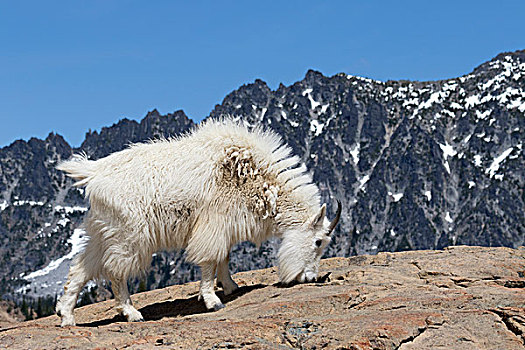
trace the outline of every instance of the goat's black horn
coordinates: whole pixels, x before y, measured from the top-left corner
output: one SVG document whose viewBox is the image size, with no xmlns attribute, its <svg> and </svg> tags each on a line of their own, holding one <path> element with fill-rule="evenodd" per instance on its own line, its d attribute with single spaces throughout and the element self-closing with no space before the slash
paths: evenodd
<svg viewBox="0 0 525 350">
<path fill-rule="evenodd" d="M 336 215 L 334 219 L 331 222 L 329 226 L 329 230 L 328 234 L 330 234 L 334 229 L 338 223 L 340 219 L 342 208 L 341 203 L 338 199 L 337 201 L 338 205 Z"/>
</svg>

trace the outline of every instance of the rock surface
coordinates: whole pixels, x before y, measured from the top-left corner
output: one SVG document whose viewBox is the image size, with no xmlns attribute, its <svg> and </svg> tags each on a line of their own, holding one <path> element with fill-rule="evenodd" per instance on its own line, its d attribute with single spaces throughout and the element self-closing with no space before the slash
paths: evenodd
<svg viewBox="0 0 525 350">
<path fill-rule="evenodd" d="M 523 349 L 525 342 L 525 248 L 488 248 L 457 246 L 438 251 L 414 251 L 322 260 L 320 275 L 325 277 L 323 282 L 282 287 L 277 284 L 277 268 L 239 273 L 233 277 L 241 287 L 234 295 L 227 297 L 219 293 L 227 307 L 217 312 L 206 312 L 202 302 L 197 300 L 198 282 L 179 285 L 134 295 L 132 299 L 147 321 L 139 323 L 124 323 L 113 309 L 112 300 L 76 309 L 77 327 L 60 328 L 57 316 L 21 323 L 2 324 L 0 331 L 0 348 L 128 348 L 145 349 L 153 346 L 180 349 L 285 349 L 289 348 L 322 349 Z"/>
</svg>

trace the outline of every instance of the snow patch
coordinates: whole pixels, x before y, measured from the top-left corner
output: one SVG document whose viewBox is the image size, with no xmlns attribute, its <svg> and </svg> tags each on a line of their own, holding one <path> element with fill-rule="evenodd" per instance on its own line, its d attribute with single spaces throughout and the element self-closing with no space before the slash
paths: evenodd
<svg viewBox="0 0 525 350">
<path fill-rule="evenodd" d="M 457 150 L 456 152 L 453 147 L 446 142 L 445 145 L 441 144 L 439 144 L 440 147 L 443 152 L 443 156 L 446 161 L 448 157 L 453 157 L 457 154 Z"/>
<path fill-rule="evenodd" d="M 507 106 L 508 109 L 513 109 L 517 108 L 521 111 L 523 112 L 525 109 L 525 102 L 522 101 L 521 98 L 519 98 L 510 102 Z"/>
<path fill-rule="evenodd" d="M 33 272 L 24 277 L 24 279 L 29 280 L 42 276 L 49 274 L 52 271 L 56 269 L 66 260 L 72 260 L 75 255 L 79 253 L 87 242 L 88 238 L 85 234 L 85 230 L 76 228 L 71 237 L 66 241 L 72 245 L 70 253 L 58 259 L 51 261 L 47 266 L 42 269 Z"/>
<path fill-rule="evenodd" d="M 269 108 L 263 107 L 261 113 L 260 118 L 259 116 L 260 120 L 263 120 L 266 113 L 268 109 Z"/>
<path fill-rule="evenodd" d="M 364 176 L 360 179 L 359 180 L 360 186 L 359 186 L 361 190 L 363 188 L 365 184 L 369 181 L 370 177 L 369 175 L 366 175 Z"/>
<path fill-rule="evenodd" d="M 474 107 L 480 104 L 481 104 L 481 102 L 479 98 L 479 95 L 472 95 L 474 96 L 470 96 L 465 99 L 465 106 L 467 109 L 471 107 Z"/>
<path fill-rule="evenodd" d="M 476 114 L 477 118 L 482 120 L 484 119 L 491 114 L 492 111 L 491 110 L 487 110 L 483 112 L 481 112 L 478 110 L 476 110 Z"/>
<path fill-rule="evenodd" d="M 446 142 L 445 145 L 441 144 L 439 144 L 440 147 L 443 152 L 443 156 L 445 161 L 444 164 L 444 166 L 449 175 L 450 173 L 451 175 L 450 167 L 447 159 L 449 158 L 447 157 L 454 157 L 457 153 L 458 152 L 454 150 L 453 147 Z"/>
<path fill-rule="evenodd" d="M 463 109 L 463 106 L 462 106 L 456 102 L 454 102 L 450 104 L 450 108 L 454 109 L 459 110 Z"/>
<path fill-rule="evenodd" d="M 450 167 L 448 161 L 445 161 L 444 164 L 443 164 L 448 174 L 451 174 Z"/>
<path fill-rule="evenodd" d="M 324 123 L 319 123 L 319 121 L 314 119 L 310 121 L 310 131 L 314 133 L 314 136 L 319 136 L 322 132 L 325 125 Z"/>
<path fill-rule="evenodd" d="M 350 151 L 350 153 L 352 157 L 354 164 L 356 164 L 357 165 L 359 161 L 360 145 L 358 142 Z"/>
<path fill-rule="evenodd" d="M 40 201 L 34 201 L 28 200 L 30 201 L 24 200 L 18 200 L 12 203 L 14 204 L 12 205 L 16 206 L 20 206 L 28 204 L 31 206 L 43 206 L 44 204 L 44 202 Z"/>
<path fill-rule="evenodd" d="M 481 167 L 482 165 L 481 155 L 474 155 L 474 165 L 477 167 Z"/>
<path fill-rule="evenodd" d="M 66 227 L 65 226 L 71 221 L 67 218 L 64 218 L 60 219 L 57 223 L 58 226 Z"/>
<path fill-rule="evenodd" d="M 311 88 L 307 88 L 309 89 L 304 90 L 302 94 L 303 96 L 307 96 L 311 104 L 311 109 L 314 110 L 320 105 L 321 105 L 321 103 L 314 100 L 311 94 L 313 91 L 313 89 Z"/>
<path fill-rule="evenodd" d="M 486 134 L 484 130 L 483 132 L 480 133 L 475 135 L 476 137 L 481 138 L 485 137 Z"/>
<path fill-rule="evenodd" d="M 435 92 L 431 94 L 428 100 L 420 104 L 419 107 L 421 109 L 427 109 L 431 107 L 433 103 L 442 103 L 444 98 L 448 95 L 447 94 L 443 92 L 439 91 L 440 92 Z"/>
<path fill-rule="evenodd" d="M 485 172 L 487 175 L 488 173 L 490 178 L 494 177 L 499 169 L 500 165 L 510 154 L 513 150 L 513 147 L 510 147 L 510 148 L 506 150 L 499 156 L 495 158 L 489 168 L 488 167 Z M 499 178 L 502 179 L 502 178 L 503 177 Z"/>
<path fill-rule="evenodd" d="M 445 109 L 444 110 L 443 108 L 442 113 L 446 114 L 450 117 L 453 118 L 455 117 L 455 113 L 449 110 Z"/>
<path fill-rule="evenodd" d="M 74 207 L 57 205 L 54 208 L 55 212 L 64 212 L 67 214 L 71 214 L 77 212 L 87 212 L 88 208 L 79 206 L 72 206 Z"/>
<path fill-rule="evenodd" d="M 391 192 L 388 192 L 388 194 L 392 197 L 394 202 L 399 202 L 404 195 L 403 193 L 397 193 L 395 194 Z"/>
</svg>

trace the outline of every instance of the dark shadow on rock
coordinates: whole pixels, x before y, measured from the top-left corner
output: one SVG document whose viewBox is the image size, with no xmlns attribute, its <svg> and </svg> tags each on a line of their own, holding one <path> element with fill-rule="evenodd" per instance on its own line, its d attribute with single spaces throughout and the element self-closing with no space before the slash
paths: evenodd
<svg viewBox="0 0 525 350">
<path fill-rule="evenodd" d="M 140 309 L 139 310 L 143 316 L 145 321 L 152 321 L 161 319 L 165 317 L 178 317 L 209 312 L 215 312 L 213 311 L 207 310 L 202 300 L 198 300 L 198 295 L 187 299 L 176 299 L 176 300 L 150 304 Z M 216 292 L 217 295 L 226 306 L 231 301 L 254 290 L 266 287 L 266 285 L 260 284 L 240 287 L 237 291 L 226 297 L 222 291 Z M 83 327 L 96 327 L 103 326 L 118 322 L 126 322 L 125 317 L 118 315 L 112 318 L 77 325 Z"/>
<path fill-rule="evenodd" d="M 86 323 L 77 324 L 78 327 L 95 327 L 104 326 L 115 323 L 120 322 L 126 322 L 126 318 L 121 315 L 117 315 L 112 318 Z"/>
<path fill-rule="evenodd" d="M 273 286 L 279 288 L 289 288 L 297 285 L 312 284 L 323 284 L 331 281 L 330 278 L 331 272 L 329 272 L 324 275 L 317 278 L 317 279 L 310 282 L 306 282 L 302 283 L 295 281 L 295 280 L 291 282 L 286 284 L 281 282 L 274 283 Z"/>
</svg>

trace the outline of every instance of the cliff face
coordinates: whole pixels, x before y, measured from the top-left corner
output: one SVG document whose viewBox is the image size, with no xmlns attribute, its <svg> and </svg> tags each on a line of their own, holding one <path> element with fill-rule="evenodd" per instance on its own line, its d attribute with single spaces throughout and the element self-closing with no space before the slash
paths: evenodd
<svg viewBox="0 0 525 350">
<path fill-rule="evenodd" d="M 133 295 L 132 299 L 147 321 L 140 323 L 124 323 L 112 308 L 112 300 L 76 309 L 78 327 L 58 328 L 59 318 L 54 316 L 24 323 L 4 324 L 0 332 L 0 347 L 19 348 L 149 348 L 156 346 L 184 349 L 283 349 L 292 348 L 315 349 L 471 349 L 523 349 L 525 342 L 525 249 L 465 247 L 458 246 L 439 251 L 415 251 L 323 260 L 321 270 L 324 282 L 282 287 L 277 284 L 276 268 L 239 273 L 233 277 L 241 287 L 233 296 L 225 297 L 218 292 L 227 307 L 217 312 L 207 312 L 202 302 L 197 300 L 198 283 L 191 283 Z"/>
<path fill-rule="evenodd" d="M 211 116 L 229 115 L 242 117 L 248 123 L 266 125 L 279 132 L 312 171 L 315 182 L 319 184 L 325 201 L 334 204 L 337 197 L 345 203 L 341 227 L 342 235 L 336 234 L 337 244 L 330 247 L 329 256 L 339 256 L 419 249 L 437 249 L 456 244 L 515 247 L 523 245 L 525 229 L 522 218 L 525 212 L 523 143 L 525 126 L 525 50 L 509 54 L 502 54 L 475 69 L 473 73 L 459 78 L 430 82 L 393 81 L 383 82 L 341 74 L 329 78 L 310 70 L 304 79 L 288 87 L 282 85 L 274 92 L 260 79 L 231 93 L 212 111 Z"/>
</svg>

